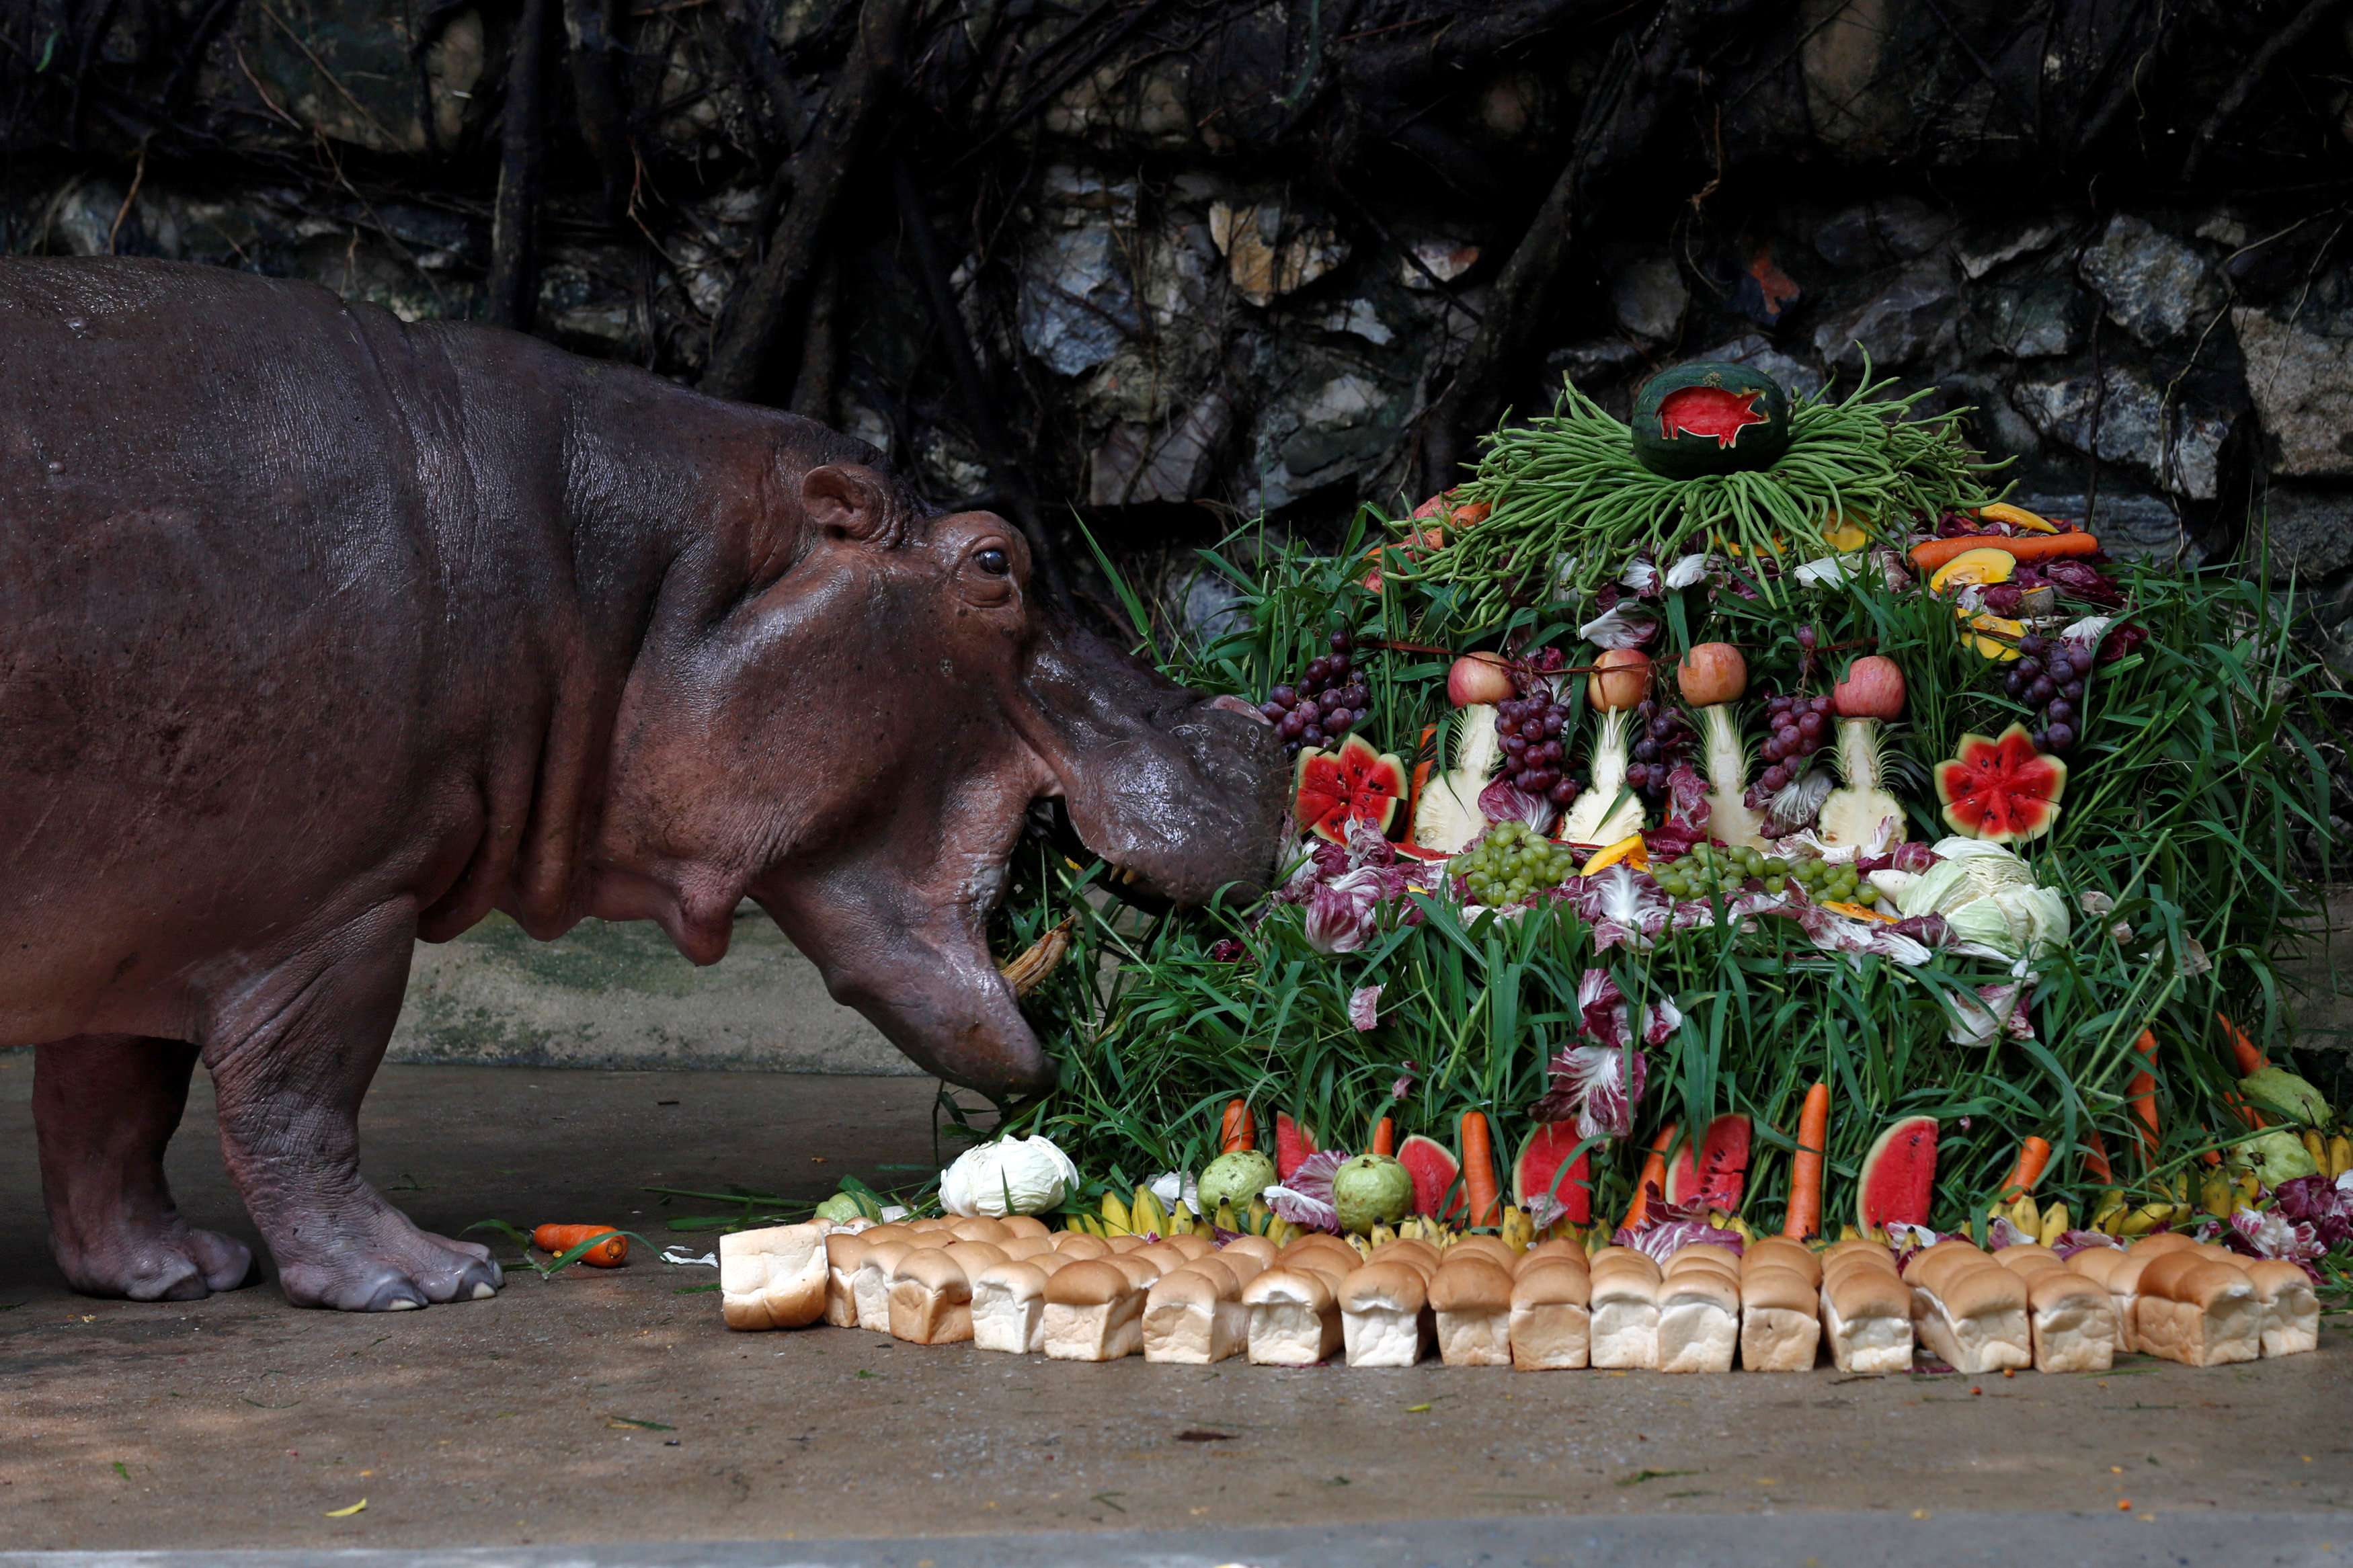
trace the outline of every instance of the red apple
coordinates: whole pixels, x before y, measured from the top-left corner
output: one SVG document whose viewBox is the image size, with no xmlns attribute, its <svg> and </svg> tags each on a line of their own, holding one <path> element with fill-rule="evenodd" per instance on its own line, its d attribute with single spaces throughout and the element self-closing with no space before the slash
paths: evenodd
<svg viewBox="0 0 2353 1568">
<path fill-rule="evenodd" d="M 1648 694 L 1652 662 L 1647 655 L 1634 648 L 1605 650 L 1596 660 L 1596 670 L 1588 677 L 1588 702 L 1599 711 L 1622 711 L 1638 706 Z"/>
<path fill-rule="evenodd" d="M 1676 671 L 1683 699 L 1695 707 L 1715 705 L 1736 700 L 1745 693 L 1746 676 L 1745 658 L 1738 648 L 1729 643 L 1715 642 L 1694 646 L 1687 654 Z"/>
<path fill-rule="evenodd" d="M 1832 693 L 1834 710 L 1842 718 L 1893 720 L 1902 715 L 1905 698 L 1905 684 L 1900 668 L 1891 659 L 1882 656 L 1870 656 L 1854 660 L 1845 679 L 1835 686 Z"/>
<path fill-rule="evenodd" d="M 1447 683 L 1449 700 L 1456 707 L 1482 704 L 1492 705 L 1511 700 L 1516 689 L 1503 656 L 1493 652 L 1478 652 L 1458 658 L 1450 669 Z"/>
</svg>

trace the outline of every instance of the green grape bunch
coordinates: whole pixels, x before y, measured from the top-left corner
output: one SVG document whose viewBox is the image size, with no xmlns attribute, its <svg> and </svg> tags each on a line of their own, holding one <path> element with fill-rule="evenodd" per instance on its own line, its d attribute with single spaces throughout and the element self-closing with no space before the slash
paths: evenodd
<svg viewBox="0 0 2353 1568">
<path fill-rule="evenodd" d="M 1656 868 L 1653 874 L 1662 889 L 1677 900 L 1733 897 L 1756 886 L 1771 897 L 1784 894 L 1792 881 L 1814 902 L 1847 902 L 1875 908 L 1882 895 L 1861 876 L 1852 862 L 1831 863 L 1812 856 L 1791 858 L 1768 855 L 1750 847 L 1727 847 L 1701 843 L 1688 854 Z"/>
<path fill-rule="evenodd" d="M 1507 821 L 1495 826 L 1477 844 L 1448 863 L 1450 872 L 1464 879 L 1472 901 L 1491 908 L 1524 902 L 1538 892 L 1559 886 L 1577 872 L 1577 859 L 1568 847 L 1533 832 L 1518 821 Z"/>
</svg>

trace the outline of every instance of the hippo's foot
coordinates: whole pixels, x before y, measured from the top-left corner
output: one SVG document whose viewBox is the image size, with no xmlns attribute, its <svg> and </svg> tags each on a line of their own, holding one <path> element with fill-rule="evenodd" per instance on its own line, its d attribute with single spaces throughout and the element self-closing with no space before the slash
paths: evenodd
<svg viewBox="0 0 2353 1568">
<path fill-rule="evenodd" d="M 72 1288 L 79 1293 L 142 1301 L 186 1301 L 244 1287 L 254 1279 L 254 1257 L 246 1244 L 216 1232 L 188 1226 L 174 1214 L 151 1226 L 118 1226 L 95 1235 L 80 1234 L 70 1241 L 58 1235 L 53 1243 L 58 1262 Z"/>
<path fill-rule="evenodd" d="M 355 1311 L 398 1310 L 492 1297 L 502 1284 L 502 1271 L 485 1247 L 424 1232 L 375 1194 L 364 1189 L 360 1201 L 317 1216 L 298 1216 L 273 1231 L 290 1241 L 278 1248 L 281 1285 L 293 1305 Z"/>
</svg>

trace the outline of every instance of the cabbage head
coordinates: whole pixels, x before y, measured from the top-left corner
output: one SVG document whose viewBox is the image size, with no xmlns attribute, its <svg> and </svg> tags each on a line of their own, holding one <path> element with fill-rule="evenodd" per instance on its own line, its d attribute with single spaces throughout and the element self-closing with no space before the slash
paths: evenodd
<svg viewBox="0 0 2353 1568">
<path fill-rule="evenodd" d="M 1942 915 L 1957 939 L 1989 947 L 2013 958 L 2031 957 L 2047 944 L 2064 944 L 2072 936 L 2072 916 L 2061 893 L 2037 885 L 2028 864 L 2000 845 L 1969 838 L 1949 837 L 1933 847 L 1941 859 L 1903 889 L 1897 906 L 1906 919 L 1934 913 Z"/>
<path fill-rule="evenodd" d="M 1080 1185 L 1080 1174 L 1074 1163 L 1050 1138 L 1037 1136 L 1010 1138 L 976 1146 L 957 1157 L 943 1174 L 940 1192 L 942 1206 L 949 1214 L 961 1216 L 1032 1215 L 1059 1207 Z"/>
</svg>

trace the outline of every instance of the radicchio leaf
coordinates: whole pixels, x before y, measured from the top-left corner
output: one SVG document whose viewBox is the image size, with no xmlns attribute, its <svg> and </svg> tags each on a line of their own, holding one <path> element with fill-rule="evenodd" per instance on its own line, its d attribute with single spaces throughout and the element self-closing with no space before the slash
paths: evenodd
<svg viewBox="0 0 2353 1568">
<path fill-rule="evenodd" d="M 2126 601 L 2122 587 L 2090 563 L 2075 558 L 2063 558 L 2042 563 L 2042 570 L 2046 580 L 2062 593 L 2085 602 L 2113 608 L 2122 606 Z"/>
<path fill-rule="evenodd" d="M 1478 808 L 1489 822 L 1518 821 L 1538 835 L 1547 833 L 1558 811 L 1546 797 L 1521 790 L 1501 778 L 1484 786 L 1477 798 Z"/>
<path fill-rule="evenodd" d="M 1377 984 L 1360 987 L 1352 993 L 1348 1005 L 1348 1015 L 1352 1025 L 1358 1032 L 1371 1032 L 1378 1024 L 1378 1003 L 1383 985 Z"/>
<path fill-rule="evenodd" d="M 1309 1228 L 1337 1233 L 1339 1225 L 1333 1188 L 1335 1174 L 1349 1157 L 1344 1151 L 1331 1150 L 1309 1155 L 1293 1171 L 1287 1183 L 1265 1189 L 1263 1194 L 1272 1212 L 1288 1222 Z"/>
</svg>

